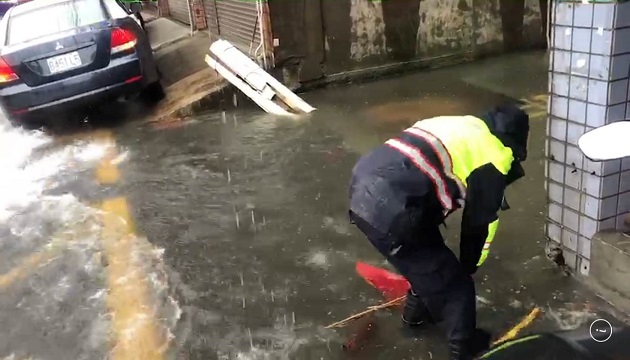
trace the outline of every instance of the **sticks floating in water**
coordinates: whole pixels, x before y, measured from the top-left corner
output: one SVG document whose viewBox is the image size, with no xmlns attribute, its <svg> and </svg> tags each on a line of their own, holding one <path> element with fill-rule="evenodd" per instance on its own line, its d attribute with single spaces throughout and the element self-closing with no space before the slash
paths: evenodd
<svg viewBox="0 0 630 360">
<path fill-rule="evenodd" d="M 516 337 L 524 328 L 528 326 L 539 316 L 541 312 L 540 308 L 536 307 L 524 318 L 520 322 L 504 335 L 499 339 L 495 341 L 492 345 L 496 345 L 512 339 Z"/>
<path fill-rule="evenodd" d="M 388 308 L 402 304 L 406 297 L 406 295 L 402 296 L 382 304 L 368 307 L 368 309 L 362 312 L 353 315 L 345 319 L 326 326 L 326 329 L 343 327 L 347 325 L 353 321 L 360 318 L 364 316 L 375 312 L 379 310 Z"/>
</svg>

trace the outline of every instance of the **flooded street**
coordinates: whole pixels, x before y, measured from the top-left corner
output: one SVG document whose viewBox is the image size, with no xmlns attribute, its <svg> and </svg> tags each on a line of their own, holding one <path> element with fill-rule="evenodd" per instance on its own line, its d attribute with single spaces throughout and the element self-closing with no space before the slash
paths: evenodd
<svg viewBox="0 0 630 360">
<path fill-rule="evenodd" d="M 527 176 L 508 191 L 511 210 L 505 213 L 490 258 L 475 276 L 478 296 L 478 323 L 499 337 L 536 306 L 541 307 L 545 315 L 525 331 L 569 329 L 590 324 L 596 318 L 616 319 L 603 304 L 545 258 L 543 232 L 545 201 L 543 162 L 547 81 L 547 61 L 543 53 L 527 53 L 359 85 L 316 90 L 302 97 L 318 110 L 308 117 L 293 119 L 277 118 L 250 106 L 201 114 L 169 127 L 132 121 L 119 127 L 60 137 L 14 129 L 0 119 L 0 169 L 0 321 L 0 359 L 368 359 L 445 359 L 447 352 L 439 331 L 406 334 L 395 311 L 380 311 L 372 337 L 361 352 L 350 354 L 341 348 L 354 328 L 330 330 L 323 327 L 383 301 L 382 296 L 355 273 L 355 263 L 359 260 L 387 268 L 388 264 L 347 220 L 347 187 L 351 170 L 358 157 L 421 118 L 440 115 L 477 114 L 500 102 L 527 99 L 532 120 L 530 156 L 525 164 Z M 449 244 L 458 244 L 459 218 L 457 213 L 449 219 L 445 233 Z"/>
</svg>

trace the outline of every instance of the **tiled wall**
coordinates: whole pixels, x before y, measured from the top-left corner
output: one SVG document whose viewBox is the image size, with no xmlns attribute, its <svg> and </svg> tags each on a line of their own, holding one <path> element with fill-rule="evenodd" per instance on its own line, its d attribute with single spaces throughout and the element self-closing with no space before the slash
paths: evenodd
<svg viewBox="0 0 630 360">
<path fill-rule="evenodd" d="M 594 163 L 585 158 L 577 147 L 577 139 L 586 131 L 616 121 L 630 118 L 630 2 L 611 3 L 554 2 L 552 16 L 552 43 L 549 78 L 550 93 L 546 153 L 547 157 L 546 184 L 549 200 L 548 219 L 546 233 L 551 247 L 561 247 L 567 264 L 587 276 L 590 266 L 591 240 L 596 231 L 608 229 L 627 230 L 625 219 L 630 210 L 630 158 L 600 163 Z"/>
</svg>

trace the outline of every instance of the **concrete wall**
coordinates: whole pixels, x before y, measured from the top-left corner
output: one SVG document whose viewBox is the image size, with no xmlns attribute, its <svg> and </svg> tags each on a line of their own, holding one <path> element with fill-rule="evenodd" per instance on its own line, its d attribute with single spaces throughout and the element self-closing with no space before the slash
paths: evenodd
<svg viewBox="0 0 630 360">
<path fill-rule="evenodd" d="M 542 13 L 547 10 L 545 0 L 386 0 L 382 1 L 358 0 L 270 0 L 270 7 L 273 36 L 276 42 L 275 53 L 277 66 L 286 68 L 289 75 L 299 82 L 306 82 L 358 70 L 373 68 L 379 66 L 406 63 L 429 66 L 438 64 L 445 57 L 454 57 L 456 62 L 482 55 L 535 47 L 544 47 L 546 43 Z"/>
</svg>

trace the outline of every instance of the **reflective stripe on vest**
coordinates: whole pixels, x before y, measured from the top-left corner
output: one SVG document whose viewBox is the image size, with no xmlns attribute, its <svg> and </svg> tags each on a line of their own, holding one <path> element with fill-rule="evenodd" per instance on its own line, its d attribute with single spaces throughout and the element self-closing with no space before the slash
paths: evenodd
<svg viewBox="0 0 630 360">
<path fill-rule="evenodd" d="M 444 180 L 440 175 L 440 173 L 425 157 L 418 149 L 402 141 L 395 139 L 390 139 L 384 144 L 396 150 L 408 158 L 418 169 L 429 177 L 435 187 L 438 198 L 446 212 L 454 209 L 453 199 L 449 193 L 447 186 Z"/>
<path fill-rule="evenodd" d="M 405 130 L 405 132 L 426 141 L 431 147 L 440 160 L 446 176 L 455 182 L 459 189 L 460 197 L 457 201 L 459 202 L 460 206 L 464 206 L 466 191 L 464 184 L 453 174 L 453 162 L 450 154 L 440 139 L 439 139 L 429 132 L 420 128 L 412 127 Z"/>
</svg>

